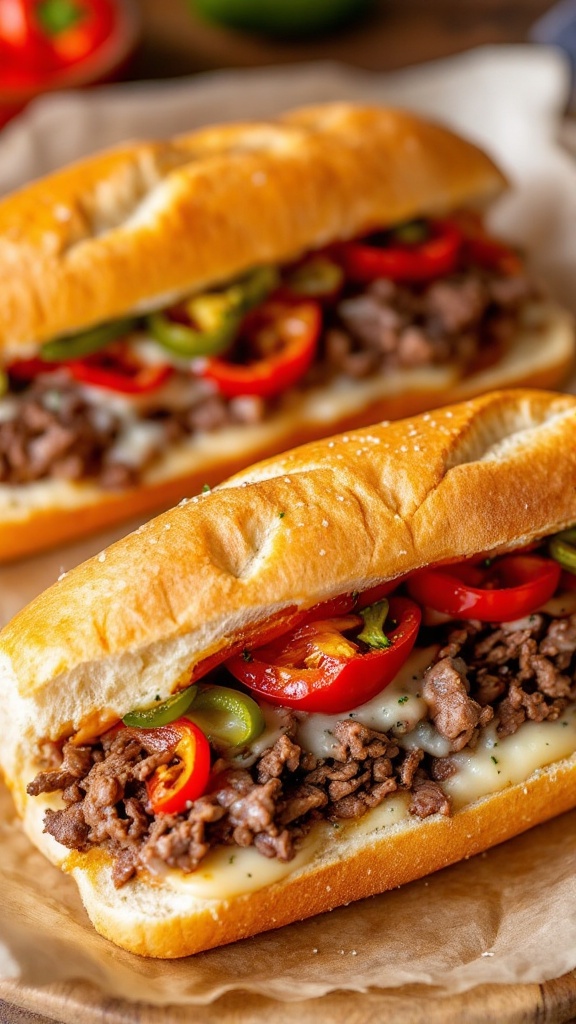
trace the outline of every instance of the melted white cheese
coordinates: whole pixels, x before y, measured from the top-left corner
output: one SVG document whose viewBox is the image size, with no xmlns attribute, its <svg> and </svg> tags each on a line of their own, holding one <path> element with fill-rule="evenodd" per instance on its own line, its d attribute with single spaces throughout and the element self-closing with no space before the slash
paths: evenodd
<svg viewBox="0 0 576 1024">
<path fill-rule="evenodd" d="M 535 771 L 571 755 L 576 749 L 576 705 L 571 704 L 557 721 L 524 722 L 514 735 L 498 739 L 495 725 L 491 725 L 482 731 L 476 748 L 451 755 L 450 760 L 457 770 L 455 774 L 442 783 L 442 788 L 451 797 L 454 810 L 490 793 L 498 792 L 510 785 L 524 781 Z"/>
<path fill-rule="evenodd" d="M 330 757 L 340 745 L 334 736 L 334 727 L 338 722 L 349 718 L 375 730 L 390 732 L 399 737 L 411 732 L 427 715 L 427 704 L 418 694 L 424 672 L 431 663 L 438 648 L 437 644 L 426 648 L 420 648 L 413 652 L 401 669 L 392 683 L 373 699 L 343 714 L 333 715 L 312 714 L 304 716 L 298 728 L 297 741 L 302 747 L 320 757 Z"/>
<path fill-rule="evenodd" d="M 174 889 L 180 889 L 200 899 L 226 899 L 273 885 L 307 864 L 315 854 L 326 826 L 314 830 L 303 842 L 294 859 L 285 863 L 277 858 L 268 858 L 259 853 L 255 848 L 221 847 L 214 849 L 206 856 L 197 870 L 189 874 L 175 869 L 165 869 L 165 865 L 158 865 L 158 880 Z"/>
</svg>

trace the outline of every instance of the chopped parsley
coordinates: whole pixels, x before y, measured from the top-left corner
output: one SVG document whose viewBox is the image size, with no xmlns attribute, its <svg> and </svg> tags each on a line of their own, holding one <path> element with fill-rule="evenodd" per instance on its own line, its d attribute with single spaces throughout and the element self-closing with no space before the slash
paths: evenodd
<svg viewBox="0 0 576 1024">
<path fill-rule="evenodd" d="M 405 704 L 409 699 L 408 695 L 404 695 L 399 698 L 398 699 L 398 703 L 401 704 Z"/>
<path fill-rule="evenodd" d="M 285 517 L 286 513 L 285 511 L 282 511 L 278 513 L 278 517 L 279 519 L 283 519 Z"/>
<path fill-rule="evenodd" d="M 211 486 L 207 483 L 205 483 L 202 487 L 202 493 L 207 493 L 211 492 Z"/>
<path fill-rule="evenodd" d="M 491 759 L 494 764 L 498 764 L 499 763 L 497 758 L 493 755 L 492 754 Z"/>
<path fill-rule="evenodd" d="M 244 648 L 242 652 L 242 659 L 246 662 L 250 662 L 254 659 L 253 658 L 252 654 L 249 649 L 245 648 Z"/>
</svg>

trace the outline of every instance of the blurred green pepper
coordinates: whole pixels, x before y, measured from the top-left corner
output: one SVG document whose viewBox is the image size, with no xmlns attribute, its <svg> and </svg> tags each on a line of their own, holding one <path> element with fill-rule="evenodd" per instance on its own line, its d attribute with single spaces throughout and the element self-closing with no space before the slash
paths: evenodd
<svg viewBox="0 0 576 1024">
<path fill-rule="evenodd" d="M 84 357 L 100 350 L 108 344 L 129 333 L 134 327 L 137 321 L 133 318 L 124 318 L 97 326 L 80 333 L 59 337 L 48 342 L 41 346 L 39 353 L 40 358 L 45 361 L 65 361 Z"/>
<path fill-rule="evenodd" d="M 164 311 L 153 313 L 147 319 L 147 324 L 155 340 L 172 353 L 183 358 L 192 358 L 217 355 L 229 348 L 235 338 L 243 318 L 250 309 L 264 301 L 278 283 L 279 273 L 272 267 L 261 267 L 245 278 L 223 291 L 205 293 L 192 297 L 183 304 L 191 321 L 199 325 L 199 329 L 174 320 Z"/>
</svg>

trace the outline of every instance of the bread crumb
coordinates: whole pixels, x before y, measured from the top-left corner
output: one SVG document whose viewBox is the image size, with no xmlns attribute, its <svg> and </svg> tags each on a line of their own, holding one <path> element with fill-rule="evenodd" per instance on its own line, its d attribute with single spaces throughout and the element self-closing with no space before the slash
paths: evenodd
<svg viewBox="0 0 576 1024">
<path fill-rule="evenodd" d="M 481 954 L 481 957 L 492 957 L 495 955 L 494 952 L 488 951 L 486 951 Z"/>
<path fill-rule="evenodd" d="M 329 521 L 325 519 L 322 522 L 322 526 L 326 528 L 327 527 L 329 526 Z"/>
<path fill-rule="evenodd" d="M 58 581 L 62 581 L 66 576 L 67 575 L 66 571 L 61 571 L 58 577 L 57 578 Z"/>
<path fill-rule="evenodd" d="M 106 558 L 106 554 L 105 552 L 101 552 L 98 556 L 98 561 L 102 563 L 103 562 L 104 562 Z"/>
<path fill-rule="evenodd" d="M 289 484 L 290 482 L 291 484 L 291 478 L 289 477 L 284 477 L 284 482 Z"/>
<path fill-rule="evenodd" d="M 326 553 L 325 549 L 320 549 L 319 551 L 319 555 L 321 556 L 325 556 L 326 554 Z"/>
<path fill-rule="evenodd" d="M 164 529 L 167 531 L 171 529 L 171 525 L 170 523 L 166 523 Z"/>
<path fill-rule="evenodd" d="M 342 502 L 344 501 L 344 497 L 339 495 L 337 495 L 335 499 L 339 501 Z"/>
</svg>

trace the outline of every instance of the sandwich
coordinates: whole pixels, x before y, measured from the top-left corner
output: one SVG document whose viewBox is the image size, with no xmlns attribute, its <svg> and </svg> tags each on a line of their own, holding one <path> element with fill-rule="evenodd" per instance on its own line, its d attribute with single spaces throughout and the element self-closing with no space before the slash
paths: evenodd
<svg viewBox="0 0 576 1024">
<path fill-rule="evenodd" d="M 567 371 L 575 351 L 572 321 L 525 274 L 519 253 L 486 233 L 483 209 L 506 187 L 502 174 L 484 152 L 440 126 L 399 111 L 332 104 L 293 112 L 275 122 L 223 125 L 161 143 L 136 143 L 90 158 L 31 185 L 0 202 L 0 345 L 4 393 L 0 403 L 0 559 L 12 558 L 175 503 L 259 459 L 327 434 L 407 415 L 501 386 L 555 386 Z"/>
<path fill-rule="evenodd" d="M 483 850 L 576 805 L 576 398 L 520 389 L 487 395 L 410 419 L 309 444 L 259 465 L 160 516 L 74 570 L 29 605 L 0 634 L 3 770 L 30 839 L 54 862 L 74 877 L 95 929 L 125 949 L 151 957 L 176 958 L 253 935 L 405 883 Z"/>
</svg>

